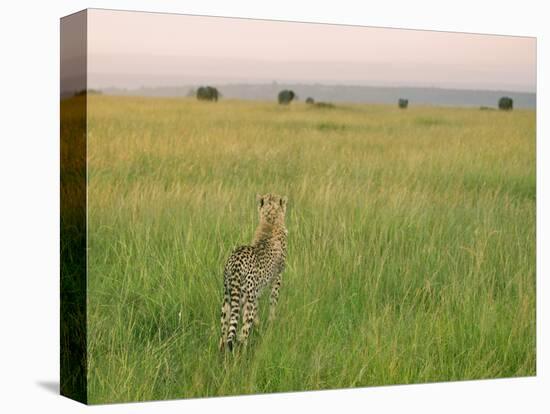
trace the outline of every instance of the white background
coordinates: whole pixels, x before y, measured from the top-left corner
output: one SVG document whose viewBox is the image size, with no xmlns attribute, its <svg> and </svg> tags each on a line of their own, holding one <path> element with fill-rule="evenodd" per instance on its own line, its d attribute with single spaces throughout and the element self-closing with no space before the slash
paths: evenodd
<svg viewBox="0 0 550 414">
<path fill-rule="evenodd" d="M 472 1 L 468 0 L 440 1 L 333 1 L 329 2 L 273 0 L 269 2 L 237 0 L 227 1 L 194 0 L 106 1 L 58 0 L 54 2 L 23 1 L 4 2 L 0 15 L 0 279 L 0 412 L 80 412 L 86 410 L 101 412 L 209 412 L 254 411 L 264 413 L 286 411 L 325 412 L 344 411 L 445 413 L 480 412 L 497 413 L 550 412 L 549 330 L 548 259 L 548 220 L 548 186 L 549 76 L 550 72 L 548 12 L 543 1 Z M 95 7 L 174 12 L 197 14 L 353 24 L 363 25 L 538 36 L 537 150 L 538 216 L 537 222 L 538 376 L 532 378 L 369 388 L 348 390 L 114 405 L 89 408 L 57 395 L 58 377 L 59 294 L 58 289 L 59 247 L 59 168 L 59 100 L 59 17 L 87 7 Z"/>
</svg>

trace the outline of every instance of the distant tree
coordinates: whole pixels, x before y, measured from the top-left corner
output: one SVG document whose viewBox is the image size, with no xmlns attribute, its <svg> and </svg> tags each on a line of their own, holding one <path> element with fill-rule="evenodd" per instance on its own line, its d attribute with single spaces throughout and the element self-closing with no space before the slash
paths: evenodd
<svg viewBox="0 0 550 414">
<path fill-rule="evenodd" d="M 335 106 L 335 105 L 329 102 L 318 102 L 314 103 L 314 106 L 318 108 L 334 108 Z"/>
<path fill-rule="evenodd" d="M 202 85 L 201 87 L 199 87 L 196 93 L 197 99 L 200 100 L 212 101 L 217 102 L 219 97 L 221 96 L 221 95 L 215 87 L 207 86 L 203 87 Z"/>
<path fill-rule="evenodd" d="M 284 105 L 288 105 L 294 98 L 295 100 L 296 95 L 292 90 L 282 90 L 278 95 L 278 103 Z"/>
<path fill-rule="evenodd" d="M 101 90 L 91 89 L 83 89 L 76 92 L 75 92 L 74 96 L 78 96 L 97 95 L 101 95 L 102 93 L 102 91 Z"/>
<path fill-rule="evenodd" d="M 408 99 L 399 98 L 398 103 L 399 108 L 404 109 L 406 109 L 408 106 Z"/>
<path fill-rule="evenodd" d="M 513 100 L 509 97 L 508 97 L 504 96 L 506 97 L 501 97 L 498 102 L 498 106 L 500 110 L 512 110 L 513 108 Z"/>
<path fill-rule="evenodd" d="M 305 104 L 314 104 L 315 102 L 313 98 L 312 97 L 308 97 L 305 102 L 307 103 Z"/>
<path fill-rule="evenodd" d="M 190 88 L 187 93 L 186 96 L 189 97 L 193 97 L 197 96 L 197 92 L 194 88 Z"/>
</svg>

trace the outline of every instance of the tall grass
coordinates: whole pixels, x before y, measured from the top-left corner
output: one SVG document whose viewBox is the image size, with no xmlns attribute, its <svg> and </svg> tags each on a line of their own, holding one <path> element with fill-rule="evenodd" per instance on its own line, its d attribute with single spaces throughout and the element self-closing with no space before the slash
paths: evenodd
<svg viewBox="0 0 550 414">
<path fill-rule="evenodd" d="M 412 107 L 404 111 L 389 106 L 353 105 L 321 110 L 299 103 L 284 107 L 271 103 L 224 101 L 214 104 L 191 100 L 89 96 L 88 313 L 89 401 L 94 403 L 160 399 L 535 375 L 535 112 L 518 110 L 508 113 L 454 108 Z M 265 297 L 261 302 L 261 326 L 253 331 L 248 348 L 227 356 L 217 351 L 224 260 L 235 246 L 250 242 L 257 222 L 255 194 L 271 191 L 289 196 L 289 250 L 276 321 L 267 323 Z"/>
</svg>

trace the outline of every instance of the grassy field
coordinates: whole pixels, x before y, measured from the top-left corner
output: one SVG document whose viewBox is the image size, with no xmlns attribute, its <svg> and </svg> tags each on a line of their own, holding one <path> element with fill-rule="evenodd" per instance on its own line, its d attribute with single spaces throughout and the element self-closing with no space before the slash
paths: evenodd
<svg viewBox="0 0 550 414">
<path fill-rule="evenodd" d="M 459 108 L 413 107 L 403 111 L 394 106 L 352 105 L 323 110 L 298 103 L 285 107 L 272 103 L 229 101 L 208 103 L 185 99 L 89 96 L 88 338 L 89 402 L 96 403 L 271 392 L 534 375 L 536 363 L 535 308 L 535 111 L 506 112 Z M 255 194 L 273 192 L 288 196 L 289 253 L 276 322 L 267 323 L 267 297 L 261 300 L 261 325 L 252 334 L 247 350 L 224 356 L 217 351 L 224 261 L 235 246 L 250 243 L 257 221 Z"/>
</svg>

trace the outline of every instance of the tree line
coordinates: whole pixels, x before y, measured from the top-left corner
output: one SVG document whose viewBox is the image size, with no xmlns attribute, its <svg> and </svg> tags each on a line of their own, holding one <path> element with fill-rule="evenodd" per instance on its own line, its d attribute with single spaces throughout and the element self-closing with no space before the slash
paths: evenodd
<svg viewBox="0 0 550 414">
<path fill-rule="evenodd" d="M 195 91 L 192 90 L 189 95 L 191 96 L 195 95 L 198 100 L 216 102 L 223 96 L 216 87 L 210 86 L 201 86 Z M 280 105 L 289 105 L 294 100 L 299 98 L 293 90 L 285 89 L 278 93 L 277 100 Z M 499 99 L 498 104 L 498 109 L 507 111 L 513 109 L 513 101 L 511 97 L 504 96 Z M 333 107 L 333 104 L 325 102 L 315 102 L 314 98 L 309 97 L 304 101 L 308 104 L 320 107 Z M 407 109 L 409 105 L 409 100 L 405 98 L 399 98 L 397 103 L 400 109 Z M 481 109 L 487 109 L 487 107 L 481 107 Z"/>
</svg>

